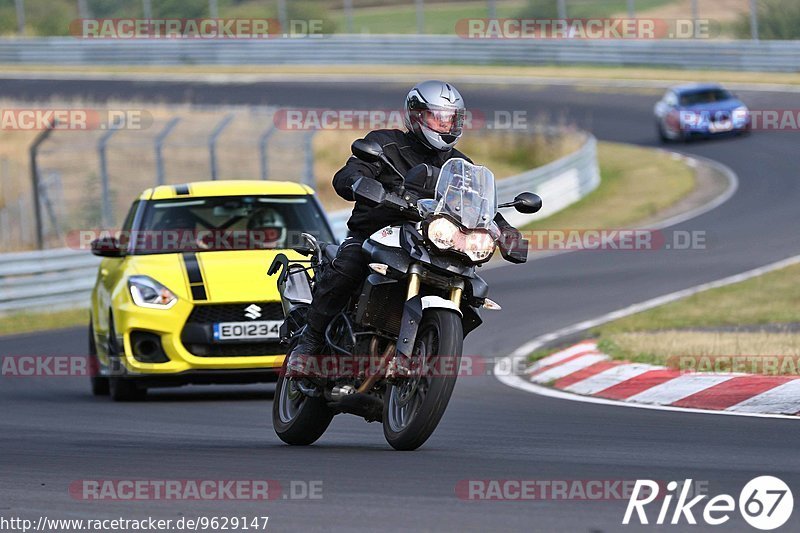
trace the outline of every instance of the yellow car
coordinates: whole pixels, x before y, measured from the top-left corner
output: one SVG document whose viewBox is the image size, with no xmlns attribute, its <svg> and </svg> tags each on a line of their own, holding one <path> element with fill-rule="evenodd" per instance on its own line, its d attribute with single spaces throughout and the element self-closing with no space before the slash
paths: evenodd
<svg viewBox="0 0 800 533">
<path fill-rule="evenodd" d="M 181 385 L 191 383 L 249 383 L 275 380 L 284 360 L 279 330 L 284 318 L 275 281 L 265 274 L 275 255 L 283 252 L 291 259 L 305 259 L 292 248 L 306 248 L 301 233 L 309 233 L 323 241 L 333 241 L 332 231 L 311 188 L 293 182 L 237 181 L 198 182 L 174 186 L 160 186 L 144 191 L 131 207 L 120 233 L 92 241 L 92 252 L 103 257 L 92 294 L 89 334 L 90 359 L 93 364 L 92 390 L 95 395 L 110 395 L 116 401 L 143 399 L 148 387 Z"/>
</svg>

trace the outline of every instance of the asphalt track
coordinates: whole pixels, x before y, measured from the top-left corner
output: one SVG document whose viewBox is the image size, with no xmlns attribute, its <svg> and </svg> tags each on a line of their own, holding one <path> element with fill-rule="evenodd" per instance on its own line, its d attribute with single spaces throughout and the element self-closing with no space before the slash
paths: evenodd
<svg viewBox="0 0 800 533">
<path fill-rule="evenodd" d="M 421 531 L 634 531 L 640 528 L 620 525 L 627 502 L 543 501 L 510 502 L 462 501 L 454 493 L 458 481 L 472 479 L 607 480 L 705 480 L 711 494 L 730 493 L 736 498 L 747 480 L 765 474 L 778 475 L 800 494 L 799 423 L 792 421 L 652 411 L 578 403 L 536 396 L 506 387 L 490 376 L 461 378 L 442 424 L 424 448 L 412 453 L 393 452 L 384 442 L 379 426 L 341 415 L 315 447 L 293 449 L 280 443 L 270 427 L 270 395 L 264 387 L 226 388 L 190 388 L 156 391 L 143 404 L 117 404 L 90 396 L 84 378 L 2 378 L 0 422 L 0 509 L 2 516 L 103 517 L 269 515 L 272 531 L 354 530 Z M 800 253 L 800 187 L 797 170 L 797 132 L 758 132 L 751 136 L 677 146 L 678 150 L 715 159 L 733 168 L 741 180 L 737 194 L 721 207 L 674 228 L 707 232 L 708 249 L 692 251 L 577 252 L 486 272 L 492 296 L 505 310 L 486 316 L 486 324 L 466 341 L 466 353 L 489 357 L 507 353 L 535 336 L 656 296 L 743 271 Z M 52 95 L 150 99 L 210 103 L 381 108 L 395 107 L 406 86 L 388 83 L 265 83 L 221 86 L 198 83 L 58 82 L 0 80 L 0 97 L 37 99 Z M 602 139 L 646 145 L 656 145 L 651 111 L 656 95 L 559 87 L 527 88 L 461 85 L 469 104 L 484 110 L 523 110 L 579 124 Z M 323 499 L 310 501 L 241 502 L 88 502 L 71 499 L 67 488 L 76 479 L 240 479 L 323 480 Z M 85 352 L 85 331 L 70 330 L 0 339 L 0 354 L 73 354 Z M 797 95 L 745 91 L 740 96 L 754 108 L 796 109 Z M 719 531 L 751 530 L 736 513 Z M 707 530 L 682 526 L 645 527 L 646 531 Z M 800 512 L 782 530 L 800 531 Z"/>
</svg>

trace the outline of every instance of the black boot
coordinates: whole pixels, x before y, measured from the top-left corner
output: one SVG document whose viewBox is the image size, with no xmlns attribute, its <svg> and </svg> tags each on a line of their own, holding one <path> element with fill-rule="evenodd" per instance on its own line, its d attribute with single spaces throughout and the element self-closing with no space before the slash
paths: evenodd
<svg viewBox="0 0 800 533">
<path fill-rule="evenodd" d="M 319 370 L 310 364 L 311 359 L 321 354 L 325 347 L 325 343 L 324 334 L 315 328 L 307 327 L 301 335 L 297 343 L 288 356 L 286 371 L 286 377 L 291 378 L 315 377 Z"/>
</svg>

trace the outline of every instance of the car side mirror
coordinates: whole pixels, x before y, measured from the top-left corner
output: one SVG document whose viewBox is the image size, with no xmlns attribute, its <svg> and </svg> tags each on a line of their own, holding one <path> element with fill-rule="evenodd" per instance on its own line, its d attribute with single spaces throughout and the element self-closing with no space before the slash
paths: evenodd
<svg viewBox="0 0 800 533">
<path fill-rule="evenodd" d="M 113 237 L 104 237 L 93 240 L 90 244 L 92 254 L 102 257 L 120 257 L 124 255 L 124 251 L 121 246 L 119 240 Z"/>
<path fill-rule="evenodd" d="M 351 144 L 351 151 L 354 156 L 363 161 L 370 163 L 374 163 L 382 161 L 384 153 L 381 146 L 376 142 L 363 139 L 358 139 Z"/>
<path fill-rule="evenodd" d="M 372 178 L 366 177 L 361 177 L 354 183 L 352 187 L 355 199 L 371 207 L 379 205 L 383 203 L 386 196 L 386 192 L 380 182 Z"/>
</svg>

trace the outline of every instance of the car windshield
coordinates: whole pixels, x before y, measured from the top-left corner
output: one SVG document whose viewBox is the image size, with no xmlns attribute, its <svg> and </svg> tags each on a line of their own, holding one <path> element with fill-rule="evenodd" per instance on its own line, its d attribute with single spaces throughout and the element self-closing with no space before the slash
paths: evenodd
<svg viewBox="0 0 800 533">
<path fill-rule="evenodd" d="M 708 89 L 706 90 L 702 90 L 684 93 L 680 97 L 680 105 L 685 106 L 690 106 L 694 105 L 712 103 L 731 99 L 732 95 L 727 91 L 723 89 Z"/>
<path fill-rule="evenodd" d="M 441 169 L 437 183 L 435 200 L 437 204 L 434 214 L 446 214 L 468 229 L 483 228 L 488 228 L 494 219 L 497 209 L 497 204 L 494 175 L 488 168 L 472 164 L 463 159 L 457 158 L 448 160 Z"/>
<path fill-rule="evenodd" d="M 332 242 L 333 238 L 321 210 L 311 197 L 303 195 L 288 196 L 241 196 L 205 197 L 149 201 L 136 230 L 122 237 L 129 241 L 123 244 L 134 254 L 149 254 L 194 251 L 218 251 L 248 249 L 282 249 L 305 246 L 301 237 L 302 232 L 313 234 L 319 241 Z"/>
</svg>

